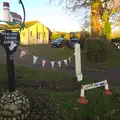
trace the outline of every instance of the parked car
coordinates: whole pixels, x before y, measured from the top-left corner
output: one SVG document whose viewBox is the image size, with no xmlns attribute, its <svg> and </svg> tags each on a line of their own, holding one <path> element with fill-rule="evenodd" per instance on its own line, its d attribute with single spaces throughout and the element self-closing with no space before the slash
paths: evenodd
<svg viewBox="0 0 120 120">
<path fill-rule="evenodd" d="M 63 38 L 57 38 L 57 39 L 51 42 L 51 47 L 56 48 L 64 47 L 65 45 L 65 39 Z"/>
<path fill-rule="evenodd" d="M 74 46 L 77 42 L 78 43 L 80 44 L 79 40 L 77 38 L 74 38 L 70 39 L 70 40 L 68 44 L 68 45 L 70 48 L 74 48 Z"/>
</svg>

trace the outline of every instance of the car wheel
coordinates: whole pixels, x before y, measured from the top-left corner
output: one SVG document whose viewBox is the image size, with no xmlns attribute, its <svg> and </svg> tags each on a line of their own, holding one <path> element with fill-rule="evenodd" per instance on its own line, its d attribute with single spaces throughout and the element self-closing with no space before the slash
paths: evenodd
<svg viewBox="0 0 120 120">
<path fill-rule="evenodd" d="M 62 48 L 65 46 L 62 44 L 60 44 L 59 47 Z"/>
<path fill-rule="evenodd" d="M 52 45 L 52 48 L 56 48 L 56 45 Z"/>
</svg>

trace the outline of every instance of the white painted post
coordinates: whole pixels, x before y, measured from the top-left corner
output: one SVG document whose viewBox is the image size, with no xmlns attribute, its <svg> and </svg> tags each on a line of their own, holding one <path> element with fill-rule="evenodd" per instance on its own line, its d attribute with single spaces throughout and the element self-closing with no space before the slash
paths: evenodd
<svg viewBox="0 0 120 120">
<path fill-rule="evenodd" d="M 78 81 L 82 81 L 83 79 L 83 77 L 81 69 L 81 51 L 80 44 L 76 43 L 75 46 L 75 66 L 76 76 Z"/>
</svg>

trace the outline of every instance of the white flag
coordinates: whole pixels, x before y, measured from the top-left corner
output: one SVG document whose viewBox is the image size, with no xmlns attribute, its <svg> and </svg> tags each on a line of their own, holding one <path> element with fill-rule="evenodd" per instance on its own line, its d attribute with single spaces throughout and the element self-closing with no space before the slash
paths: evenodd
<svg viewBox="0 0 120 120">
<path fill-rule="evenodd" d="M 38 58 L 39 57 L 33 56 L 33 64 L 35 64 Z"/>
<path fill-rule="evenodd" d="M 9 50 L 11 51 L 18 45 L 16 44 L 12 41 L 9 47 Z"/>
<path fill-rule="evenodd" d="M 71 61 L 71 57 L 68 58 L 70 64 Z"/>
<path fill-rule="evenodd" d="M 53 69 L 54 67 L 55 61 L 51 61 L 51 65 Z"/>
<path fill-rule="evenodd" d="M 66 65 L 67 65 L 67 59 L 66 59 L 64 60 L 63 60 Z"/>
<path fill-rule="evenodd" d="M 61 67 L 61 61 L 58 61 L 58 66 Z"/>
<path fill-rule="evenodd" d="M 44 67 L 46 63 L 46 60 L 42 60 L 42 67 Z"/>
<path fill-rule="evenodd" d="M 24 50 L 21 50 L 20 57 L 21 58 L 28 53 Z"/>
</svg>

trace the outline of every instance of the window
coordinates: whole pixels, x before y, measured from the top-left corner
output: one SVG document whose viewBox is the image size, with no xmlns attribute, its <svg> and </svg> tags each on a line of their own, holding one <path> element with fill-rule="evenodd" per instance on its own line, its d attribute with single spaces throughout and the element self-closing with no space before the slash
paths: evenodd
<svg viewBox="0 0 120 120">
<path fill-rule="evenodd" d="M 40 33 L 38 31 L 37 35 L 37 39 L 40 39 Z"/>
<path fill-rule="evenodd" d="M 30 35 L 32 38 L 32 31 L 30 31 Z"/>
<path fill-rule="evenodd" d="M 13 19 L 13 22 L 16 22 L 16 19 Z"/>
</svg>

